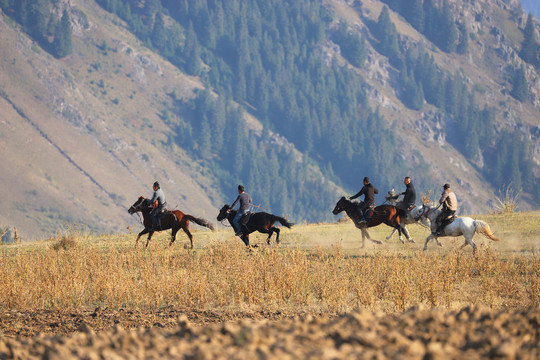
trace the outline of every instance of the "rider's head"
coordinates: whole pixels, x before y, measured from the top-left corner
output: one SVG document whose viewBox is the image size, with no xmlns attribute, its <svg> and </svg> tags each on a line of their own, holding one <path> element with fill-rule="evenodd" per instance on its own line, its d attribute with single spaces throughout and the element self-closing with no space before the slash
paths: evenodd
<svg viewBox="0 0 540 360">
<path fill-rule="evenodd" d="M 238 185 L 238 191 L 239 193 L 243 193 L 245 190 L 244 186 L 242 185 Z"/>
<path fill-rule="evenodd" d="M 370 180 L 369 181 L 369 177 L 364 177 L 363 182 L 365 184 L 369 184 Z"/>
<path fill-rule="evenodd" d="M 153 189 L 156 190 L 160 188 L 159 182 L 157 181 L 155 181 L 153 185 Z"/>
<path fill-rule="evenodd" d="M 410 183 L 411 182 L 411 178 L 408 176 L 404 178 L 404 184 L 406 184 L 406 185 Z"/>
<path fill-rule="evenodd" d="M 443 187 L 444 189 L 445 190 L 450 188 L 450 186 L 447 182 L 446 185 L 445 183 Z"/>
</svg>

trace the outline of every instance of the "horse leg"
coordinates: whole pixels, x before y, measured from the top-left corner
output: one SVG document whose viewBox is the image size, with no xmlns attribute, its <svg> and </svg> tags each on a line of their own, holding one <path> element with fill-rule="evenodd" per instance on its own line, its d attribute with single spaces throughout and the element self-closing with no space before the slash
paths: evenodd
<svg viewBox="0 0 540 360">
<path fill-rule="evenodd" d="M 386 240 L 390 240 L 396 231 L 396 228 L 394 228 L 392 232 L 389 236 L 386 237 Z"/>
<path fill-rule="evenodd" d="M 425 243 L 423 249 L 424 251 L 427 250 L 427 246 L 430 239 L 431 240 L 433 238 L 437 239 L 434 234 L 431 234 L 426 238 Z M 437 240 L 436 240 L 437 242 L 439 241 Z"/>
<path fill-rule="evenodd" d="M 169 243 L 169 248 L 173 244 L 176 238 L 176 235 L 179 229 L 175 228 L 173 228 L 171 234 L 171 239 Z"/>
<path fill-rule="evenodd" d="M 139 233 L 136 240 L 135 247 L 136 248 L 137 248 L 139 240 L 141 237 L 143 235 L 149 232 L 147 231 L 149 230 L 145 229 Z"/>
<path fill-rule="evenodd" d="M 476 243 L 472 240 L 472 236 L 465 236 L 465 242 L 461 247 L 460 249 L 464 248 L 467 244 L 471 245 L 473 248 L 473 254 L 476 253 L 476 249 L 477 247 Z"/>
<path fill-rule="evenodd" d="M 393 229 L 397 230 L 399 235 L 399 239 L 402 243 L 403 244 L 405 243 L 403 239 L 401 226 L 399 225 Z"/>
<path fill-rule="evenodd" d="M 240 237 L 243 242 L 244 242 L 246 246 L 249 246 L 249 236 L 244 234 L 243 233 Z"/>
<path fill-rule="evenodd" d="M 187 226 L 183 228 L 182 228 L 188 237 L 190 241 L 191 247 L 192 250 L 193 248 L 193 237 L 189 230 Z"/>
<path fill-rule="evenodd" d="M 414 239 L 413 239 L 408 230 L 406 226 L 403 226 L 402 229 L 403 233 L 404 233 L 407 240 L 409 242 L 415 243 Z"/>
<path fill-rule="evenodd" d="M 274 227 L 273 230 L 275 233 L 276 231 L 276 243 L 279 244 L 280 240 L 279 241 L 280 229 Z"/>
<path fill-rule="evenodd" d="M 152 236 L 153 236 L 154 232 L 155 231 L 150 231 L 149 233 L 145 247 L 145 250 L 148 246 L 150 241 Z"/>
</svg>

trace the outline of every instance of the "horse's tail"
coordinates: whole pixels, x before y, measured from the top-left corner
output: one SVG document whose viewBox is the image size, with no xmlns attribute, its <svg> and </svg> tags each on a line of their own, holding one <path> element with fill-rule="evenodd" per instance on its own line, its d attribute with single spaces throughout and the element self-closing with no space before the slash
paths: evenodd
<svg viewBox="0 0 540 360">
<path fill-rule="evenodd" d="M 213 224 L 204 219 L 195 217 L 195 216 L 190 215 L 186 214 L 183 216 L 188 220 L 192 221 L 201 226 L 208 228 L 213 231 L 215 230 Z"/>
<path fill-rule="evenodd" d="M 284 226 L 288 228 L 290 228 L 295 224 L 288 221 L 288 220 L 282 217 L 276 216 L 277 215 L 272 215 L 272 221 L 277 221 L 281 223 Z"/>
<path fill-rule="evenodd" d="M 493 233 L 489 225 L 485 222 L 481 220 L 475 220 L 474 223 L 475 228 L 475 232 L 480 233 L 481 233 L 487 237 L 494 241 L 500 241 L 500 238 L 496 237 Z"/>
</svg>

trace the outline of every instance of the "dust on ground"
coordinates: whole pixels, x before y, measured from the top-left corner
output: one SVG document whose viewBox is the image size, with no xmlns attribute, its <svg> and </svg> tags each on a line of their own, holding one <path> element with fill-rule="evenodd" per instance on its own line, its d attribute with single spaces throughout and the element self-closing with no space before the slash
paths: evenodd
<svg viewBox="0 0 540 360">
<path fill-rule="evenodd" d="M 343 358 L 372 359 L 476 359 L 480 358 L 535 359 L 540 355 L 540 309 L 505 311 L 496 312 L 484 307 L 466 307 L 455 311 L 436 309 L 414 308 L 399 314 L 374 313 L 362 310 L 336 316 L 297 314 L 232 313 L 194 312 L 183 313 L 175 310 L 161 310 L 145 312 L 128 310 L 115 311 L 99 310 L 92 312 L 16 312 L 2 312 L 2 329 L 5 335 L 0 338 L 0 359 L 68 359 L 73 358 L 96 359 L 211 359 L 216 358 L 239 359 L 291 359 L 306 358 L 329 359 Z M 5 336 L 17 326 L 29 333 L 38 329 L 54 329 L 54 334 L 41 333 L 33 336 Z M 20 317 L 19 321 L 4 317 Z"/>
</svg>

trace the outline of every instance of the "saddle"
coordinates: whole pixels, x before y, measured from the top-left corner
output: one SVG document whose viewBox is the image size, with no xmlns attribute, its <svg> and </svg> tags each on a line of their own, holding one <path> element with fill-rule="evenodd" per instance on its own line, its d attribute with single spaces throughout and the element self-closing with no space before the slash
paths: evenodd
<svg viewBox="0 0 540 360">
<path fill-rule="evenodd" d="M 246 226 L 252 214 L 251 212 L 248 212 L 242 216 L 240 222 L 240 223 L 242 226 Z"/>
<path fill-rule="evenodd" d="M 453 222 L 457 217 L 454 213 L 453 215 L 452 215 L 441 220 L 441 229 L 445 228 L 447 226 Z"/>
</svg>

